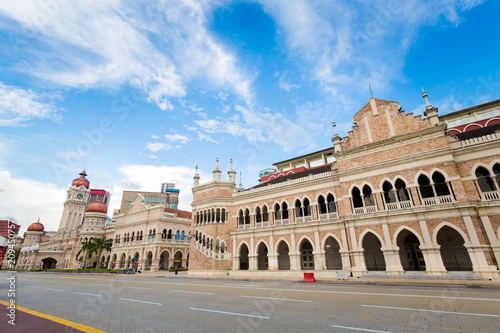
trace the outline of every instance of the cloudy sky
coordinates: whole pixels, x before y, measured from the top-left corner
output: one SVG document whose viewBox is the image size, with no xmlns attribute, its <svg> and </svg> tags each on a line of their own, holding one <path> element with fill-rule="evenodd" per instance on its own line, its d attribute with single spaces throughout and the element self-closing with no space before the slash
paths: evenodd
<svg viewBox="0 0 500 333">
<path fill-rule="evenodd" d="M 278 161 L 331 146 L 331 122 L 335 120 L 342 136 L 350 129 L 352 115 L 370 99 L 369 80 L 375 97 L 399 101 L 407 112 L 423 113 L 421 87 L 425 87 L 431 102 L 441 114 L 500 98 L 498 1 L 464 0 L 357 0 L 274 0 L 252 1 L 192 0 L 126 1 L 16 0 L 0 2 L 0 218 L 9 218 L 22 224 L 22 231 L 39 217 L 48 230 L 57 230 L 67 187 L 83 168 L 87 169 L 92 188 L 105 188 L 113 194 L 109 213 L 117 207 L 124 189 L 159 190 L 161 182 L 174 182 L 181 191 L 181 209 L 190 210 L 192 177 L 196 163 L 200 168 L 202 182 L 210 180 L 218 156 L 223 173 L 228 170 L 230 157 L 245 187 L 255 186 L 259 171 Z"/>
</svg>

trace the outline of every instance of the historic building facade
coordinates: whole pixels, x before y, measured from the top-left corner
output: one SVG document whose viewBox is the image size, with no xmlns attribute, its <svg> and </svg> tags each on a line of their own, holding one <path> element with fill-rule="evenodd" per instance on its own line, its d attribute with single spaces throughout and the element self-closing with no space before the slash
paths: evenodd
<svg viewBox="0 0 500 333">
<path fill-rule="evenodd" d="M 443 276 L 455 271 L 490 279 L 499 279 L 500 240 L 500 100 L 457 111 L 443 116 L 428 101 L 424 92 L 427 106 L 423 117 L 402 111 L 400 103 L 372 98 L 353 117 L 354 126 L 344 139 L 337 134 L 334 126 L 333 147 L 276 163 L 276 173 L 264 175 L 258 185 L 243 191 L 236 189 L 233 169 L 229 171 L 229 180 L 221 180 L 221 171 L 216 167 L 212 182 L 200 184 L 198 173 L 194 176 L 191 260 L 190 275 L 224 274 L 236 275 L 298 277 L 304 271 L 314 271 L 318 277 L 335 278 L 337 270 L 345 270 L 355 278 L 376 271 L 389 275 Z"/>
<path fill-rule="evenodd" d="M 173 184 L 168 184 L 170 188 L 165 187 L 162 192 L 146 192 L 124 191 L 122 202 L 125 210 L 114 214 L 115 225 L 110 228 L 107 222 L 107 205 L 98 196 L 95 201 L 91 200 L 92 191 L 85 170 L 72 183 L 68 189 L 60 224 L 57 233 L 46 242 L 43 242 L 44 226 L 38 221 L 29 226 L 16 267 L 20 269 L 59 268 L 79 268 L 96 266 L 98 260 L 95 253 L 89 259 L 83 251 L 76 259 L 76 255 L 82 247 L 82 242 L 105 236 L 113 240 L 112 251 L 103 253 L 99 261 L 101 267 L 112 268 L 134 268 L 142 270 L 156 270 L 174 267 L 187 267 L 189 262 L 189 250 L 191 213 L 167 207 L 177 206 L 179 190 L 172 188 Z M 102 197 L 109 197 L 109 193 L 103 190 L 97 190 Z M 124 207 L 123 202 L 128 202 Z"/>
<path fill-rule="evenodd" d="M 45 227 L 38 221 L 29 226 L 26 235 L 16 267 L 20 269 L 59 268 L 78 268 L 95 265 L 96 261 L 95 255 L 88 259 L 83 252 L 77 259 L 76 255 L 81 248 L 81 243 L 90 239 L 112 234 L 112 230 L 105 228 L 108 207 L 105 203 L 99 200 L 89 203 L 91 190 L 85 169 L 78 178 L 74 179 L 67 191 L 67 196 L 57 233 L 46 242 L 42 242 L 42 237 Z"/>
<path fill-rule="evenodd" d="M 114 230 L 112 251 L 110 257 L 111 268 L 136 268 L 140 270 L 160 270 L 175 267 L 187 267 L 189 263 L 189 252 L 191 212 L 184 211 L 171 208 L 166 208 L 164 202 L 154 206 L 150 206 L 145 197 L 140 193 L 136 193 L 134 199 L 124 213 L 117 215 Z"/>
</svg>

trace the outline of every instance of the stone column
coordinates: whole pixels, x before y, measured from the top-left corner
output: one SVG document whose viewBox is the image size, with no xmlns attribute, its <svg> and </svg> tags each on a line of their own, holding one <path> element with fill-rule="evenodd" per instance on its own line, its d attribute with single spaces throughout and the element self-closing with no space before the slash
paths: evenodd
<svg viewBox="0 0 500 333">
<path fill-rule="evenodd" d="M 382 250 L 384 257 L 386 265 L 386 271 L 388 275 L 402 275 L 404 272 L 400 262 L 399 251 L 398 251 L 394 249 L 386 249 Z"/>
<path fill-rule="evenodd" d="M 240 266 L 240 260 L 239 256 L 232 256 L 233 266 L 232 270 L 235 271 L 239 270 Z"/>
<path fill-rule="evenodd" d="M 432 246 L 428 247 L 420 246 L 425 261 L 427 274 L 434 276 L 443 276 L 447 274 L 446 268 L 444 266 L 441 255 L 440 250 L 440 246 L 436 247 Z"/>
<path fill-rule="evenodd" d="M 300 259 L 300 254 L 296 253 L 291 253 L 289 254 L 290 260 L 290 270 L 301 270 Z"/>
<path fill-rule="evenodd" d="M 278 255 L 276 254 L 272 254 L 274 255 L 268 255 L 268 258 L 269 270 L 277 270 L 279 269 L 278 260 Z"/>
<path fill-rule="evenodd" d="M 152 259 L 151 267 L 150 270 L 153 271 L 159 271 L 159 264 L 160 260 L 158 259 Z"/>
<path fill-rule="evenodd" d="M 350 272 L 352 271 L 350 256 L 350 252 L 346 250 L 342 250 L 342 248 L 339 252 L 341 256 L 342 264 L 342 269 L 347 271 Z"/>
<path fill-rule="evenodd" d="M 351 269 L 353 277 L 359 277 L 368 273 L 368 271 L 366 268 L 364 257 L 364 254 L 362 250 L 354 250 L 356 251 L 351 251 L 351 253 L 354 258 L 354 265 Z"/>
<path fill-rule="evenodd" d="M 313 252 L 314 257 L 315 269 L 316 270 L 322 270 L 326 269 L 326 257 L 325 255 L 326 251 L 324 250 L 321 250 Z"/>
<path fill-rule="evenodd" d="M 248 260 L 249 258 L 249 270 L 253 271 L 258 270 L 258 259 L 257 255 L 249 255 Z"/>
</svg>

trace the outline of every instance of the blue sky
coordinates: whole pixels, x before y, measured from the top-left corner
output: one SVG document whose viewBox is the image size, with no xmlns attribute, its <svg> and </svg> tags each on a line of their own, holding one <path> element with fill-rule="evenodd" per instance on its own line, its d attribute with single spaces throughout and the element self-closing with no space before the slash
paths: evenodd
<svg viewBox="0 0 500 333">
<path fill-rule="evenodd" d="M 258 172 L 278 161 L 331 146 L 331 123 L 334 119 L 342 136 L 351 128 L 351 116 L 370 99 L 369 80 L 376 98 L 398 100 L 407 112 L 421 113 L 425 110 L 420 87 L 425 87 L 431 102 L 442 114 L 499 98 L 500 72 L 498 61 L 500 24 L 497 17 L 500 7 L 498 1 L 462 0 L 425 1 L 347 1 L 315 0 L 224 1 L 220 0 L 120 1 L 19 0 L 1 2 L 0 7 L 0 218 L 12 218 L 26 227 L 40 217 L 47 229 L 57 230 L 67 187 L 85 166 L 92 188 L 105 188 L 113 194 L 110 212 L 117 207 L 123 189 L 159 190 L 161 182 L 175 182 L 181 190 L 181 209 L 190 210 L 192 177 L 196 163 L 200 168 L 202 182 L 209 181 L 218 156 L 223 173 L 228 171 L 230 157 L 245 187 L 256 185 Z"/>
</svg>

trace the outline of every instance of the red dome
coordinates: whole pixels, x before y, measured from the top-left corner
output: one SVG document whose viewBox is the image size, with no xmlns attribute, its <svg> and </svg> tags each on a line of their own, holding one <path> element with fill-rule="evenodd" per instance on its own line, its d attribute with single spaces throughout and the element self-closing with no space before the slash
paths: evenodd
<svg viewBox="0 0 500 333">
<path fill-rule="evenodd" d="M 44 231 L 44 226 L 38 221 L 32 224 L 28 227 L 27 231 L 31 231 L 42 232 Z"/>
<path fill-rule="evenodd" d="M 100 201 L 91 202 L 93 203 L 89 204 L 86 210 L 86 212 L 90 212 L 101 213 L 107 214 L 108 207 L 107 206 L 105 203 L 99 200 Z"/>
<path fill-rule="evenodd" d="M 88 189 L 90 185 L 90 182 L 85 178 L 87 175 L 86 171 L 84 170 L 79 174 L 80 176 L 80 177 L 73 180 L 72 185 L 74 186 L 78 186 L 78 187 L 83 185 L 84 186 Z"/>
</svg>

